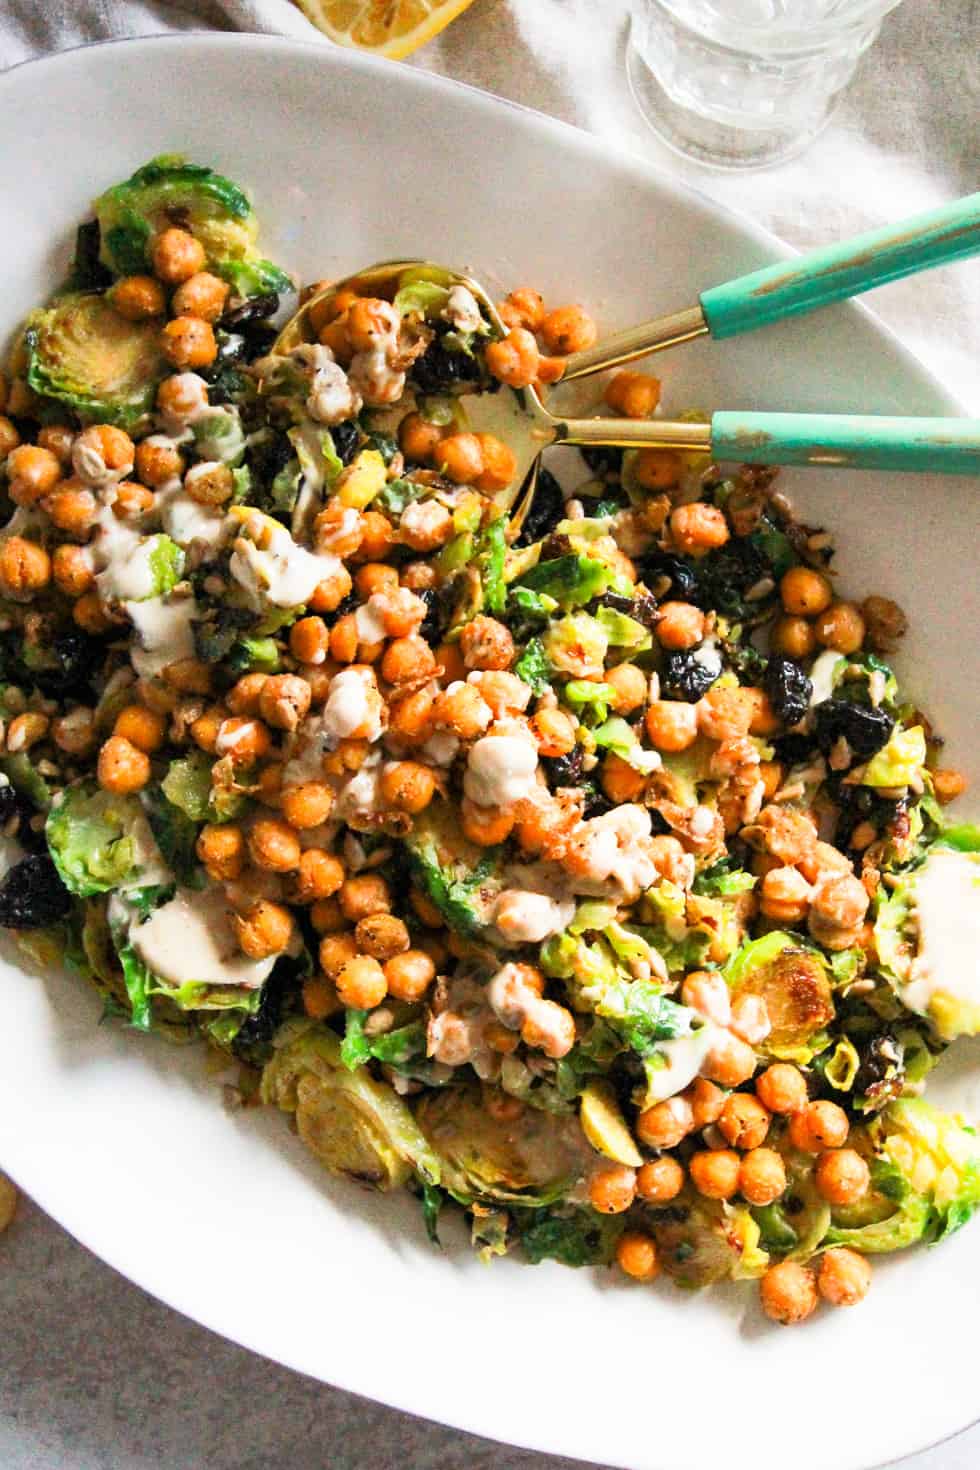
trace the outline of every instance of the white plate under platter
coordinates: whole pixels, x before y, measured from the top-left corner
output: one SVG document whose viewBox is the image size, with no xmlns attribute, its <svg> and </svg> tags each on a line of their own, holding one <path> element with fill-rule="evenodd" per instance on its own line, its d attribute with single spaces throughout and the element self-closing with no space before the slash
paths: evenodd
<svg viewBox="0 0 980 1470">
<path fill-rule="evenodd" d="M 646 1290 L 594 1273 L 506 1260 L 484 1268 L 455 1245 L 444 1255 L 427 1246 L 413 1202 L 366 1196 L 323 1175 L 274 1113 L 227 1114 L 196 1050 L 178 1050 L 97 1021 L 99 1005 L 80 983 L 3 964 L 0 976 L 0 1164 L 77 1238 L 143 1288 L 225 1336 L 324 1381 L 496 1439 L 639 1470 L 700 1470 L 713 1462 L 741 1470 L 859 1470 L 931 1444 L 980 1416 L 970 1308 L 980 1292 L 980 1229 L 883 1267 L 860 1310 L 821 1314 L 799 1331 L 774 1330 L 760 1319 L 751 1286 L 686 1296 L 665 1282 Z M 591 303 L 607 330 L 692 302 L 700 289 L 787 253 L 769 235 L 577 130 L 434 77 L 348 53 L 267 38 L 200 35 L 88 48 L 18 69 L 0 79 L 0 275 L 5 283 L 0 336 L 56 284 L 68 260 L 73 230 L 94 195 L 158 152 L 183 151 L 249 185 L 259 206 L 268 253 L 310 280 L 397 255 L 430 256 L 471 269 L 493 287 L 532 282 L 551 299 Z M 807 518 L 836 528 L 844 589 L 897 596 L 913 620 L 901 667 L 949 740 L 950 757 L 977 777 L 976 548 L 980 541 L 980 499 L 975 481 L 807 472 L 785 476 Z M 720 347 L 703 341 L 660 360 L 668 405 L 947 414 L 957 407 L 869 313 L 845 306 Z M 979 1093 L 961 1062 L 951 1085 L 974 1116 Z"/>
</svg>

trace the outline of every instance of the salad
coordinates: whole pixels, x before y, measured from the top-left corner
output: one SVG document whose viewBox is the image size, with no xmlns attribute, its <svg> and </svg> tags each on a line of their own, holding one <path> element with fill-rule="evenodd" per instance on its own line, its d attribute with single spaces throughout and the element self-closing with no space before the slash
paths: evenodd
<svg viewBox="0 0 980 1470">
<path fill-rule="evenodd" d="M 443 1210 L 464 1211 L 479 1254 L 615 1267 L 638 1282 L 666 1275 L 684 1287 L 757 1278 L 765 1312 L 786 1324 L 866 1295 L 871 1256 L 945 1238 L 980 1204 L 980 1144 L 970 1126 L 924 1099 L 925 1079 L 948 1044 L 980 1031 L 980 830 L 944 812 L 966 785 L 888 661 L 906 626 L 894 601 L 838 593 L 828 532 L 799 523 L 773 472 L 671 451 L 554 450 L 525 516 L 503 514 L 516 463 L 504 439 L 472 428 L 475 401 L 560 380 L 564 356 L 596 340 L 591 316 L 520 287 L 491 316 L 471 291 L 431 270 L 402 271 L 381 294 L 347 289 L 310 306 L 315 341 L 277 352 L 277 326 L 295 306 L 293 281 L 261 253 L 248 195 L 209 167 L 163 156 L 105 192 L 80 230 L 68 281 L 18 332 L 0 388 L 1 806 L 9 863 L 0 885 L 0 921 L 37 962 L 67 964 L 124 1026 L 176 1042 L 202 1041 L 228 1060 L 237 1104 L 281 1108 L 324 1167 L 377 1189 L 409 1188 L 435 1242 Z M 604 384 L 606 408 L 632 416 L 656 413 L 662 385 L 647 372 L 619 371 Z"/>
</svg>

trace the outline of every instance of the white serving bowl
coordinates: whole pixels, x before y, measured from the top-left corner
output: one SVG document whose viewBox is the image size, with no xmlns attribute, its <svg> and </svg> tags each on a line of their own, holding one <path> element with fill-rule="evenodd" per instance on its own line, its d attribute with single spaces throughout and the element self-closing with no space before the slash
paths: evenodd
<svg viewBox="0 0 980 1470">
<path fill-rule="evenodd" d="M 637 1469 L 857 1470 L 935 1442 L 980 1415 L 971 1315 L 980 1290 L 980 1232 L 967 1229 L 945 1246 L 884 1265 L 860 1310 L 823 1314 L 788 1334 L 762 1322 L 751 1285 L 689 1296 L 664 1283 L 646 1290 L 602 1274 L 505 1260 L 484 1268 L 455 1243 L 442 1255 L 427 1245 L 413 1201 L 367 1196 L 324 1175 L 273 1112 L 226 1114 L 197 1049 L 179 1050 L 98 1021 L 98 1003 L 85 986 L 62 975 L 31 976 L 10 962 L 0 978 L 0 1163 L 70 1232 L 135 1282 L 217 1332 L 322 1380 L 493 1438 Z M 259 206 L 268 253 L 309 280 L 395 256 L 431 257 L 469 268 L 496 289 L 532 282 L 550 299 L 588 302 L 608 330 L 694 301 L 698 290 L 786 253 L 759 229 L 578 131 L 443 80 L 341 51 L 265 38 L 198 35 L 85 48 L 0 77 L 3 331 L 56 285 L 68 261 L 74 229 L 93 196 L 157 153 L 183 151 L 249 185 Z M 900 666 L 948 739 L 950 759 L 976 774 L 979 486 L 967 480 L 809 471 L 786 474 L 786 485 L 809 520 L 837 530 L 843 588 L 897 597 L 913 623 Z M 845 306 L 719 347 L 703 341 L 659 360 L 669 406 L 952 414 L 956 406 L 869 313 Z"/>
</svg>

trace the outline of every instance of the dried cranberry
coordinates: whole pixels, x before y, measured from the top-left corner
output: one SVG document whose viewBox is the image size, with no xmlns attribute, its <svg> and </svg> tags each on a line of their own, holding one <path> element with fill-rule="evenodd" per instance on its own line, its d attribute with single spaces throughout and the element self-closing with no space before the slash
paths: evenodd
<svg viewBox="0 0 980 1470">
<path fill-rule="evenodd" d="M 38 854 L 26 857 L 9 870 L 0 886 L 0 925 L 16 929 L 31 929 L 49 927 L 68 915 L 72 905 L 71 895 L 64 885 L 49 854 Z"/>
<path fill-rule="evenodd" d="M 788 727 L 797 724 L 806 714 L 812 693 L 812 683 L 795 661 L 782 656 L 773 656 L 768 660 L 763 677 L 763 687 L 776 713 Z"/>
<path fill-rule="evenodd" d="M 814 734 L 820 749 L 828 753 L 842 736 L 855 756 L 860 759 L 868 759 L 887 743 L 895 726 L 895 721 L 882 710 L 850 703 L 844 700 L 830 699 L 817 704 L 814 713 Z"/>
</svg>

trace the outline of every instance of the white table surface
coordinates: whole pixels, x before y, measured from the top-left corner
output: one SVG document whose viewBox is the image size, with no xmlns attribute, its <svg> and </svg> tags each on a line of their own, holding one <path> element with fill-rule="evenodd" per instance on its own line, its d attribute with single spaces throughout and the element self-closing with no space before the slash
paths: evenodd
<svg viewBox="0 0 980 1470">
<path fill-rule="evenodd" d="M 77 1244 L 30 1202 L 23 1199 L 14 1224 L 0 1238 L 0 1470 L 363 1470 L 429 1470 L 572 1470 L 572 1462 L 506 1448 L 397 1413 L 293 1374 L 213 1335 L 145 1295 Z M 645 132 L 632 110 L 622 71 L 627 0 L 476 0 L 470 11 L 413 62 L 596 130 L 617 146 L 633 147 L 726 203 L 743 208 L 801 248 L 980 188 L 980 10 L 976 0 L 909 0 L 892 16 L 833 123 L 803 159 L 760 174 L 723 175 L 677 159 Z M 191 0 L 179 7 L 152 0 L 127 5 L 97 0 L 0 0 L 0 68 L 53 46 L 178 26 L 243 23 L 301 32 L 295 13 L 277 9 L 283 0 Z M 872 304 L 974 413 L 980 413 L 980 266 L 973 262 L 876 292 Z M 903 1470 L 975 1470 L 980 1462 L 980 1426 L 902 1463 Z"/>
</svg>

